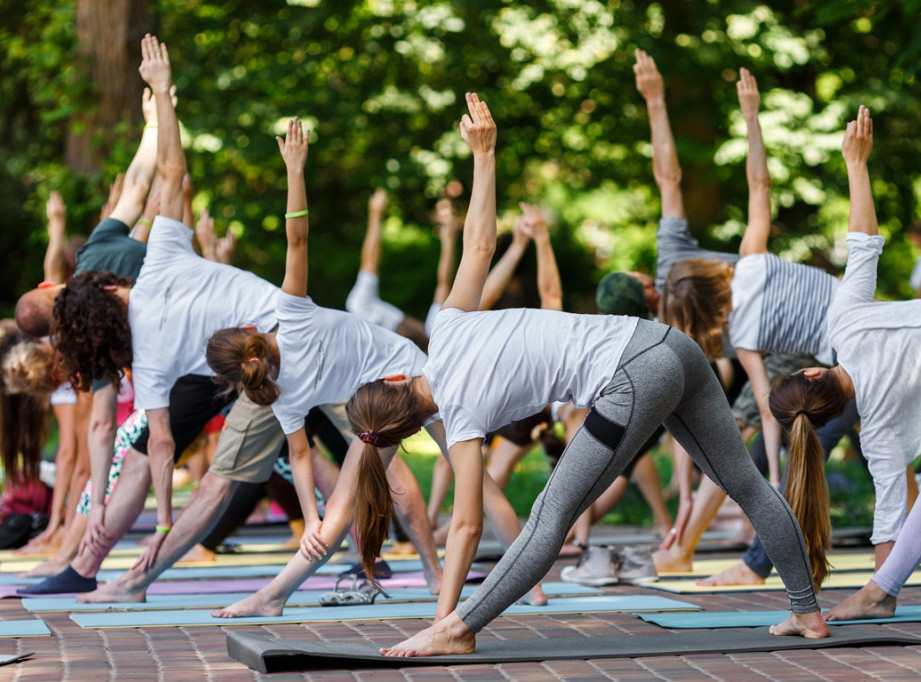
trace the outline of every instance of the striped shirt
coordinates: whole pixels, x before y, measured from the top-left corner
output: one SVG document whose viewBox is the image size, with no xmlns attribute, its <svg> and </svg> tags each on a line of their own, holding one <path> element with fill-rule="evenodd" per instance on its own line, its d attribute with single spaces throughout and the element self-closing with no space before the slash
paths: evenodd
<svg viewBox="0 0 921 682">
<path fill-rule="evenodd" d="M 806 353 L 816 358 L 819 362 L 830 365 L 834 363 L 834 354 L 827 334 L 826 323 L 827 311 L 840 280 L 825 272 L 813 267 L 787 262 L 772 254 L 763 253 L 745 257 L 737 263 L 731 284 L 733 301 L 729 321 L 729 336 L 732 347 L 761 352 Z"/>
</svg>

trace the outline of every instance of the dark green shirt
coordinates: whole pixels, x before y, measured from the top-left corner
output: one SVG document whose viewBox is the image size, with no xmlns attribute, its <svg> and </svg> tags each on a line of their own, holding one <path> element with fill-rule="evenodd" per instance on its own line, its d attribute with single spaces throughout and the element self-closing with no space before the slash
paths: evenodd
<svg viewBox="0 0 921 682">
<path fill-rule="evenodd" d="M 132 283 L 136 280 L 146 253 L 146 243 L 129 238 L 130 228 L 118 219 L 106 218 L 94 229 L 88 240 L 79 250 L 76 257 L 76 274 L 87 272 L 111 272 L 117 275 L 131 279 Z"/>
</svg>

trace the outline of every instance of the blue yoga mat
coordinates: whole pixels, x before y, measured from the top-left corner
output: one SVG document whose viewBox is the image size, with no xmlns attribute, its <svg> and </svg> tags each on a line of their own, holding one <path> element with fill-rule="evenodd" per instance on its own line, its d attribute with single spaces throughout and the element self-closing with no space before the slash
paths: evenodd
<svg viewBox="0 0 921 682">
<path fill-rule="evenodd" d="M 289 608 L 281 616 L 262 616 L 226 619 L 212 617 L 208 611 L 198 610 L 98 613 L 74 613 L 70 618 L 85 629 L 128 627 L 193 626 L 223 626 L 354 620 L 382 620 L 408 618 L 434 618 L 436 602 L 418 602 L 420 603 L 380 604 L 361 606 Z M 571 613 L 624 612 L 700 609 L 689 603 L 656 596 L 603 596 L 552 599 L 546 606 L 511 605 L 502 615 L 541 615 Z"/>
<path fill-rule="evenodd" d="M 211 579 L 259 577 L 269 577 L 277 575 L 286 564 L 283 562 L 278 564 L 254 566 L 228 566 L 182 567 L 167 569 L 158 579 L 165 580 Z M 422 570 L 422 563 L 418 560 L 413 559 L 388 562 L 394 572 L 412 572 Z M 35 584 L 45 578 L 20 578 L 10 574 L 0 574 L 0 585 L 12 585 Z M 350 566 L 345 564 L 325 564 L 317 569 L 314 575 L 337 575 Z M 123 570 L 101 570 L 97 575 L 97 581 L 102 582 L 113 580 L 126 572 Z"/>
<path fill-rule="evenodd" d="M 24 599 L 21 604 L 32 613 L 54 612 L 144 611 L 165 610 L 180 610 L 186 608 L 219 608 L 251 596 L 252 592 L 176 595 L 148 595 L 147 602 L 80 603 L 73 597 L 36 598 Z M 380 595 L 376 601 L 381 604 L 402 602 L 437 601 L 437 597 L 425 588 L 395 588 L 387 590 L 389 598 Z M 573 583 L 545 583 L 541 586 L 548 597 L 602 595 L 603 590 Z M 320 596 L 329 590 L 300 590 L 293 593 L 288 602 L 288 606 L 318 605 Z M 465 598 L 473 594 L 478 586 L 465 584 L 460 595 Z M 347 588 L 350 583 L 343 581 L 341 588 Z"/>
<path fill-rule="evenodd" d="M 758 627 L 780 623 L 788 617 L 790 611 L 750 611 L 728 612 L 701 612 L 692 613 L 660 613 L 639 615 L 644 620 L 668 628 L 678 629 Z M 846 621 L 831 621 L 828 625 L 877 624 L 921 621 L 921 605 L 910 605 L 908 606 L 897 606 L 894 617 L 882 619 L 861 619 Z"/>
<path fill-rule="evenodd" d="M 35 619 L 29 620 L 18 620 L 0 621 L 0 637 L 5 638 L 14 638 L 34 636 L 49 636 L 51 633 L 43 621 Z"/>
</svg>

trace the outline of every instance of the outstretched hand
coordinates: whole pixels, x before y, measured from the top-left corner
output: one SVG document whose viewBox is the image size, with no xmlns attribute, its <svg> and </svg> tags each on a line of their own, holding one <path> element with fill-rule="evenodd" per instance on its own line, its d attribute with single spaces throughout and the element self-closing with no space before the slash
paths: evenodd
<svg viewBox="0 0 921 682">
<path fill-rule="evenodd" d="M 653 58 L 647 54 L 644 50 L 636 49 L 635 54 L 636 62 L 633 68 L 635 74 L 637 91 L 647 100 L 664 98 L 664 81 L 659 71 Z"/>
<path fill-rule="evenodd" d="M 747 68 L 741 68 L 739 81 L 737 83 L 737 90 L 740 108 L 744 118 L 749 119 L 757 117 L 760 107 L 760 96 L 756 79 Z"/>
<path fill-rule="evenodd" d="M 476 93 L 466 93 L 466 99 L 469 114 L 464 114 L 460 123 L 460 132 L 463 139 L 468 145 L 475 156 L 494 152 L 497 135 L 496 125 L 485 102 L 480 101 Z"/>
<path fill-rule="evenodd" d="M 217 262 L 227 264 L 231 264 L 235 253 L 236 241 L 233 231 L 227 228 L 225 235 L 217 240 L 215 244 L 215 254 Z"/>
<path fill-rule="evenodd" d="M 154 96 L 160 94 L 164 96 L 171 96 L 171 68 L 166 43 L 158 43 L 157 37 L 147 34 L 142 40 L 141 46 L 142 60 L 139 70 L 140 75 L 150 87 Z"/>
<path fill-rule="evenodd" d="M 522 217 L 524 221 L 526 230 L 528 231 L 531 237 L 535 239 L 543 236 L 547 234 L 547 224 L 543 214 L 536 205 L 520 201 L 519 206 L 522 211 Z"/>
<path fill-rule="evenodd" d="M 280 137 L 276 137 L 281 154 L 288 170 L 302 171 L 306 163 L 309 145 L 309 133 L 305 135 L 301 121 L 296 117 L 288 121 L 288 128 L 284 140 Z"/>
<path fill-rule="evenodd" d="M 842 154 L 847 164 L 855 164 L 866 163 L 872 150 L 873 144 L 873 122 L 867 107 L 861 105 L 858 112 L 857 119 L 848 123 L 842 145 Z"/>
<path fill-rule="evenodd" d="M 377 188 L 371 196 L 369 200 L 368 208 L 369 214 L 380 216 L 384 213 L 387 205 L 388 199 L 386 191 L 382 188 Z"/>
</svg>

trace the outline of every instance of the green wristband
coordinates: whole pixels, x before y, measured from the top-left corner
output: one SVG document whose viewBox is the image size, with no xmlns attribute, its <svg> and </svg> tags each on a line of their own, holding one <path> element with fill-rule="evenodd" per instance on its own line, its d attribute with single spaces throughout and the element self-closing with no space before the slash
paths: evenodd
<svg viewBox="0 0 921 682">
<path fill-rule="evenodd" d="M 166 534 L 170 532 L 172 526 L 168 526 L 157 524 L 155 527 L 156 532 Z"/>
<path fill-rule="evenodd" d="M 292 212 L 286 213 L 285 216 L 286 219 L 292 219 L 309 216 L 309 209 L 303 209 L 303 210 Z"/>
</svg>

